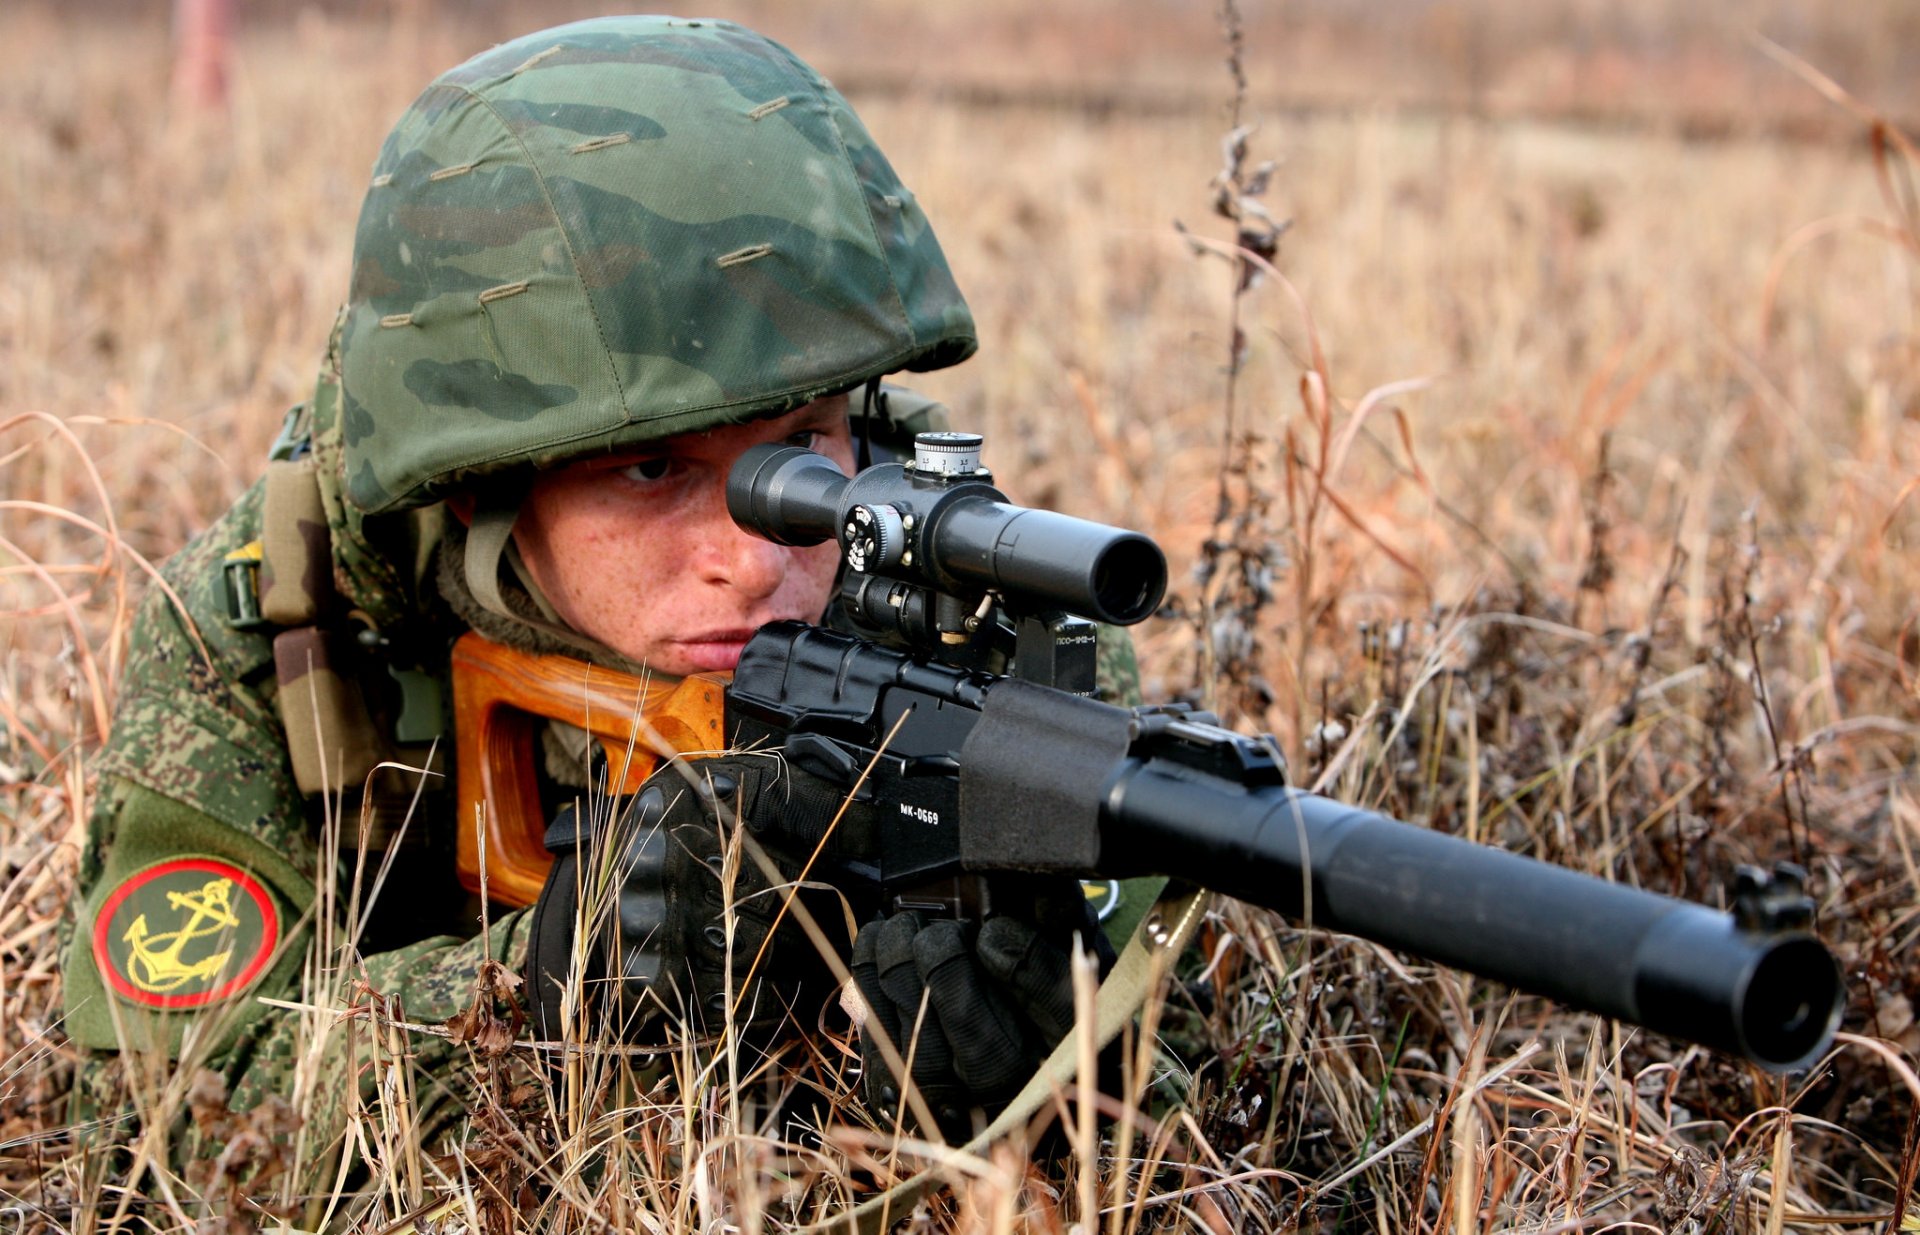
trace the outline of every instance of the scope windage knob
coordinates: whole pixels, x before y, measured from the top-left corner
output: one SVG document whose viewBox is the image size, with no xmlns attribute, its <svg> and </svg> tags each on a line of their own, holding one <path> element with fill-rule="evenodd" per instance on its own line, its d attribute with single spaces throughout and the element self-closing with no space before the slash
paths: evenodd
<svg viewBox="0 0 1920 1235">
<path fill-rule="evenodd" d="M 857 572 L 869 573 L 899 565 L 904 554 L 907 539 L 901 514 L 895 507 L 886 504 L 856 505 L 849 513 L 840 535 L 848 566 Z"/>
<path fill-rule="evenodd" d="M 972 477 L 980 471 L 980 460 L 983 438 L 981 434 L 966 432 L 923 432 L 916 435 L 914 468 L 916 472 L 948 477 Z"/>
</svg>

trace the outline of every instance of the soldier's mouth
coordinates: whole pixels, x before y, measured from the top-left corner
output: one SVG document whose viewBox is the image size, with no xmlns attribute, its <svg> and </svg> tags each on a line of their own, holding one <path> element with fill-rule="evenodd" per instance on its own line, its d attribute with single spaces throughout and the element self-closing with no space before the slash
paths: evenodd
<svg viewBox="0 0 1920 1235">
<path fill-rule="evenodd" d="M 683 665 L 675 667 L 682 673 L 731 671 L 736 668 L 745 645 L 755 632 L 751 629 L 744 628 L 703 632 L 695 636 L 672 640 L 673 647 Z"/>
</svg>

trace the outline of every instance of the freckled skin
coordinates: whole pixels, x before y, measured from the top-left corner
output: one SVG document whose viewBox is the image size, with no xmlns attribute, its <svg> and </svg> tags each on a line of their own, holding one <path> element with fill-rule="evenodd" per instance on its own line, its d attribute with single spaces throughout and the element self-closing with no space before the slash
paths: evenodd
<svg viewBox="0 0 1920 1235">
<path fill-rule="evenodd" d="M 567 624 L 636 661 L 669 675 L 732 669 L 754 628 L 780 619 L 818 620 L 829 600 L 840 556 L 834 542 L 803 548 L 773 545 L 738 528 L 726 510 L 724 488 L 728 471 L 745 449 L 762 443 L 790 441 L 825 454 L 850 474 L 854 466 L 845 395 L 816 401 L 781 417 L 668 438 L 649 450 L 578 462 L 540 475 L 522 506 L 513 535 L 529 571 Z"/>
</svg>

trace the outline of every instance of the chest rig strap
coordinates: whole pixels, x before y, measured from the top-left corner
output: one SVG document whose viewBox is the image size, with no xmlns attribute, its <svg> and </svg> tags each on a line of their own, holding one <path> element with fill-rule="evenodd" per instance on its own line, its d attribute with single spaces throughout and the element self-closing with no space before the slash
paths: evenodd
<svg viewBox="0 0 1920 1235">
<path fill-rule="evenodd" d="M 331 533 L 319 483 L 318 462 L 309 449 L 310 420 L 307 404 L 292 408 L 272 449 L 265 475 L 260 539 L 229 555 L 223 564 L 229 623 L 237 628 L 271 631 L 280 713 L 296 783 L 304 794 L 357 790 L 380 762 L 391 757 L 390 743 L 372 717 L 354 670 L 359 657 L 334 584 Z"/>
</svg>

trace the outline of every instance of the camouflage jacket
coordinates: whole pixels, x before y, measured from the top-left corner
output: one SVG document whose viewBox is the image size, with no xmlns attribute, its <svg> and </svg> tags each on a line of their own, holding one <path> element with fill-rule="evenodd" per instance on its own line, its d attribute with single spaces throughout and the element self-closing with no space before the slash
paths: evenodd
<svg viewBox="0 0 1920 1235">
<path fill-rule="evenodd" d="M 378 999 L 394 1018 L 435 1025 L 465 1007 L 489 955 L 517 971 L 524 951 L 525 912 L 497 914 L 484 938 L 460 897 L 449 860 L 430 886 L 406 885 L 407 916 L 379 950 L 359 955 L 346 936 L 361 925 L 353 887 L 372 884 L 382 854 L 355 848 L 356 808 L 339 819 L 341 798 L 303 794 L 296 782 L 282 715 L 271 630 L 240 630 L 230 623 L 224 564 L 262 539 L 265 486 L 257 482 L 226 514 L 167 563 L 135 622 L 82 859 L 78 919 L 65 970 L 67 1032 L 80 1046 L 123 1055 L 127 1068 L 171 1058 L 182 1073 L 208 1067 L 225 1076 L 236 1112 L 277 1094 L 335 1120 L 304 1135 L 309 1156 L 331 1154 L 357 1092 L 372 1098 L 366 1018 L 341 1016 L 332 1009 Z M 311 405 L 311 449 L 328 527 L 308 530 L 328 544 L 336 609 L 412 648 L 445 648 L 462 630 L 421 584 L 438 526 L 438 507 L 365 523 L 338 496 L 338 357 L 329 355 Z M 457 1047 L 421 1034 L 405 1050 L 427 1081 L 416 1087 L 419 1105 L 455 1112 L 464 1104 L 448 1084 Z M 97 1054 L 76 1083 L 76 1115 L 110 1112 L 124 1103 L 122 1060 Z M 404 851 L 430 859 L 443 847 L 417 842 Z M 424 842 L 440 819 L 410 822 Z M 304 1011 L 266 1003 L 263 998 L 306 1004 Z"/>
</svg>

